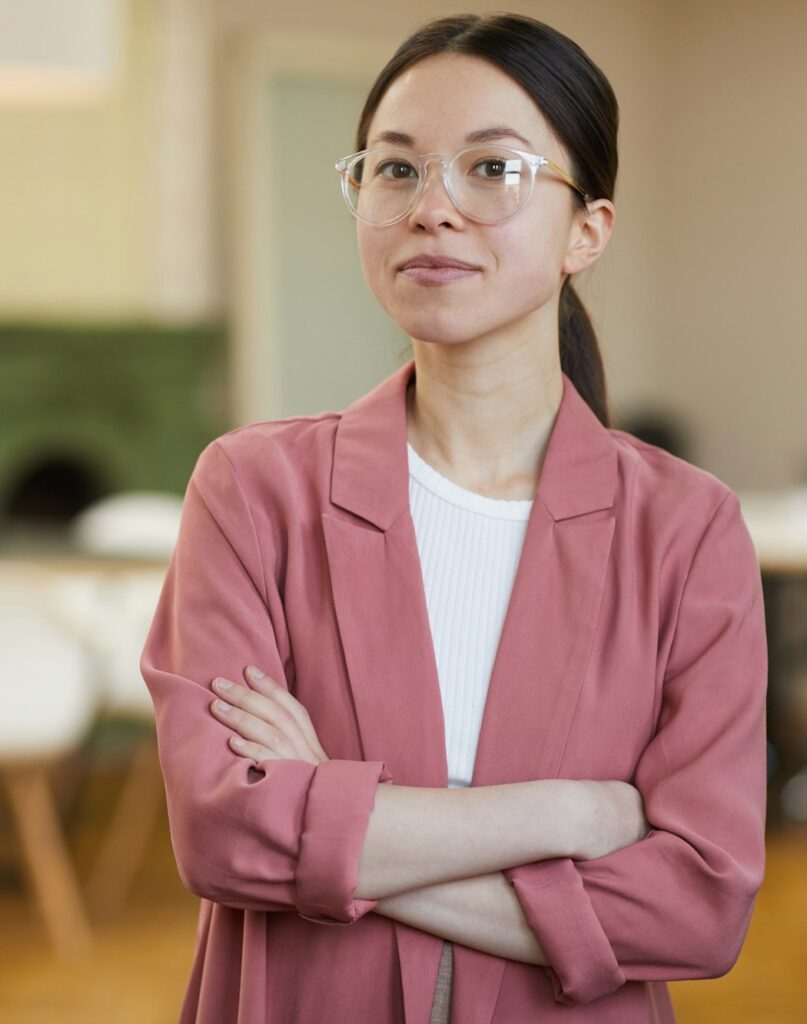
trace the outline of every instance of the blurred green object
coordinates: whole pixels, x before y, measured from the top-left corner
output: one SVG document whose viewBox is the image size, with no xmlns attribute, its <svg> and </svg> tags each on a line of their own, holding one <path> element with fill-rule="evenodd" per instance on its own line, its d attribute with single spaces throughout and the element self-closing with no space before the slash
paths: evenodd
<svg viewBox="0 0 807 1024">
<path fill-rule="evenodd" d="M 71 516 L 85 503 L 122 490 L 151 490 L 183 494 L 198 454 L 209 441 L 228 428 L 226 334 L 224 324 L 172 325 L 142 323 L 108 324 L 0 324 L 0 521 Z"/>
</svg>

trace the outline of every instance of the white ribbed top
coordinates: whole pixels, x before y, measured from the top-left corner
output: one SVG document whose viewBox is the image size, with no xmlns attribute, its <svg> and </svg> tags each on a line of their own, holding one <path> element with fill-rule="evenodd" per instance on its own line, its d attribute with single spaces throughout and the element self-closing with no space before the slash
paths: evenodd
<svg viewBox="0 0 807 1024">
<path fill-rule="evenodd" d="M 410 507 L 416 535 L 438 674 L 445 724 L 449 787 L 467 786 L 471 781 L 488 686 L 533 501 L 494 499 L 460 487 L 425 462 L 407 441 Z"/>
</svg>

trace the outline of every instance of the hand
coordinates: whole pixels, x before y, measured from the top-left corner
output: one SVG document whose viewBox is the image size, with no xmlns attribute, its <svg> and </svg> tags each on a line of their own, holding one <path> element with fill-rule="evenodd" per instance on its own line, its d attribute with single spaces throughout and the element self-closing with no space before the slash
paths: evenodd
<svg viewBox="0 0 807 1024">
<path fill-rule="evenodd" d="M 316 764 L 329 760 L 319 741 L 306 708 L 282 686 L 253 666 L 247 666 L 245 676 L 252 686 L 242 686 L 219 677 L 213 681 L 212 687 L 220 699 L 211 703 L 211 711 L 218 720 L 233 729 L 237 735 L 230 737 L 230 746 L 233 751 L 258 763 L 266 759 L 300 759 Z M 224 702 L 226 710 L 218 706 L 220 701 Z"/>
</svg>

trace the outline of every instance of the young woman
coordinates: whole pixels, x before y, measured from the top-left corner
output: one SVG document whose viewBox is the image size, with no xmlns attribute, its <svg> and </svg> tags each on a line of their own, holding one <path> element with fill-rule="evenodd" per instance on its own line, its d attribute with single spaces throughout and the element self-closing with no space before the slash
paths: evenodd
<svg viewBox="0 0 807 1024">
<path fill-rule="evenodd" d="M 571 279 L 601 256 L 613 228 L 618 104 L 604 75 L 572 40 L 528 17 L 455 16 L 430 23 L 402 44 L 372 88 L 360 117 L 355 154 L 338 162 L 368 285 L 381 305 L 412 339 L 415 357 L 344 411 L 251 424 L 216 439 L 201 455 L 187 489 L 180 534 L 140 665 L 155 704 L 174 849 L 183 883 L 202 898 L 195 959 L 181 1017 L 182 1024 L 379 1024 L 673 1021 L 665 980 L 715 976 L 729 970 L 741 947 L 763 871 L 766 645 L 759 569 L 735 494 L 717 477 L 609 425 L 601 357 Z"/>
</svg>

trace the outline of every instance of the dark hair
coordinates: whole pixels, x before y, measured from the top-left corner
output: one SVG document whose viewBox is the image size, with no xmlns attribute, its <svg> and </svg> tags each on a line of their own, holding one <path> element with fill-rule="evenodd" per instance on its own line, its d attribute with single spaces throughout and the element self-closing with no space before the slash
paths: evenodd
<svg viewBox="0 0 807 1024">
<path fill-rule="evenodd" d="M 484 15 L 466 14 L 431 20 L 403 42 L 380 73 L 369 92 L 360 116 L 356 139 L 356 151 L 366 148 L 369 126 L 386 89 L 404 70 L 425 57 L 447 52 L 477 56 L 497 65 L 528 92 L 571 158 L 570 173 L 592 197 L 613 200 L 618 166 L 617 141 L 619 104 L 605 75 L 573 40 L 551 27 L 530 17 L 505 12 Z M 568 275 L 561 289 L 559 308 L 559 336 L 561 367 L 605 427 L 610 425 L 603 363 L 593 325 Z M 585 205 L 581 196 L 573 190 L 574 202 L 580 207 Z"/>
</svg>

